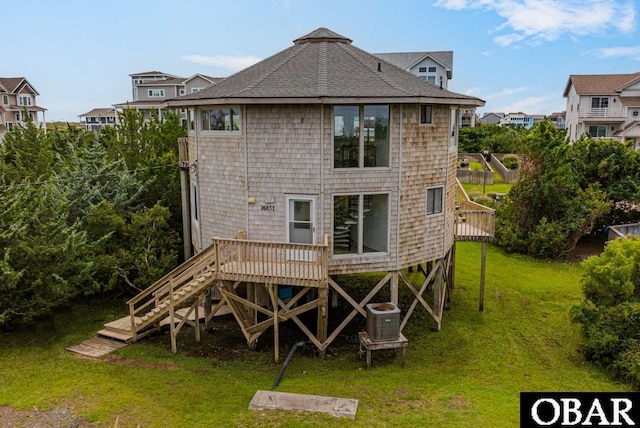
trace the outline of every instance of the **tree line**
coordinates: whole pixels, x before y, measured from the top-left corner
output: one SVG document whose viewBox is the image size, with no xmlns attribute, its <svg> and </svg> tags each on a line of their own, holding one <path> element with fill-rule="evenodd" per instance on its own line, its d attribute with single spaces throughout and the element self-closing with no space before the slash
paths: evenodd
<svg viewBox="0 0 640 428">
<path fill-rule="evenodd" d="M 116 127 L 103 129 L 100 135 L 70 126 L 46 132 L 29 121 L 8 133 L 0 147 L 0 326 L 6 326 L 33 318 L 76 296 L 93 294 L 107 291 L 134 292 L 143 289 L 178 263 L 181 244 L 180 192 L 177 145 L 177 138 L 187 135 L 177 116 L 169 113 L 163 117 L 145 121 L 141 113 L 131 110 L 124 110 Z"/>
</svg>

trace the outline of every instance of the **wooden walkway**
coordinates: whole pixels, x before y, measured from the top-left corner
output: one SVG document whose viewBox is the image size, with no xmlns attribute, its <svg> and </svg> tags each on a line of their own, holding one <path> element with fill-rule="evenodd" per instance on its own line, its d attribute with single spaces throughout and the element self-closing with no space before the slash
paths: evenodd
<svg viewBox="0 0 640 428">
<path fill-rule="evenodd" d="M 93 357 L 100 357 L 118 349 L 124 348 L 127 344 L 120 341 L 113 340 L 102 337 L 93 337 L 95 338 L 88 339 L 81 343 L 69 346 L 65 348 L 66 350 L 86 356 Z"/>
</svg>

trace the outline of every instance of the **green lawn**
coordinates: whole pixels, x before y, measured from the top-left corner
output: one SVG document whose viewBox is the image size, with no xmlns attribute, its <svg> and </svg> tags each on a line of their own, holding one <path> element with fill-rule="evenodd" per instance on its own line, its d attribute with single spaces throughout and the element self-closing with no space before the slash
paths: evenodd
<svg viewBox="0 0 640 428">
<path fill-rule="evenodd" d="M 485 311 L 478 312 L 478 291 L 481 244 L 464 243 L 457 246 L 456 286 L 440 332 L 432 332 L 423 312 L 415 314 L 404 334 L 410 339 L 406 368 L 401 369 L 400 358 L 386 351 L 374 352 L 371 371 L 357 356 L 357 339 L 353 333 L 335 345 L 324 359 L 315 357 L 306 346 L 297 351 L 277 390 L 359 399 L 356 420 L 347 422 L 354 427 L 382 426 L 513 427 L 519 424 L 519 392 L 524 391 L 599 391 L 630 390 L 628 386 L 612 381 L 604 372 L 584 361 L 577 349 L 581 342 L 579 326 L 571 324 L 567 310 L 581 299 L 579 280 L 582 271 L 578 265 L 534 261 L 525 257 L 506 255 L 495 247 L 488 246 Z M 247 350 L 238 329 L 220 329 L 204 334 L 202 344 L 194 344 L 191 329 L 178 336 L 179 354 L 171 354 L 168 335 L 162 334 L 127 347 L 101 359 L 80 358 L 63 348 L 93 336 L 103 323 L 123 315 L 125 305 L 95 302 L 66 306 L 55 316 L 14 332 L 0 333 L 0 404 L 22 409 L 72 408 L 77 416 L 85 417 L 100 426 L 112 426 L 118 416 L 121 427 L 218 426 L 269 426 L 288 427 L 311 426 L 343 426 L 346 421 L 323 415 L 274 411 L 252 412 L 246 407 L 257 389 L 270 389 L 281 366 L 273 364 L 269 340 L 259 343 L 257 352 Z M 283 359 L 298 337 L 281 339 Z M 231 343 L 225 350 L 220 343 Z"/>
</svg>

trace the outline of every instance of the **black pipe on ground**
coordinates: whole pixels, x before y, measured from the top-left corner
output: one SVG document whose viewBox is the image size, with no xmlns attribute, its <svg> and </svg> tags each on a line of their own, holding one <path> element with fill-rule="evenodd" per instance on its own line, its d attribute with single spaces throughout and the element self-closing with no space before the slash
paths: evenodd
<svg viewBox="0 0 640 428">
<path fill-rule="evenodd" d="M 298 347 L 302 346 L 311 342 L 307 340 L 301 341 L 294 344 L 283 364 L 278 375 L 275 380 L 271 390 L 272 392 L 277 387 L 289 363 Z"/>
</svg>

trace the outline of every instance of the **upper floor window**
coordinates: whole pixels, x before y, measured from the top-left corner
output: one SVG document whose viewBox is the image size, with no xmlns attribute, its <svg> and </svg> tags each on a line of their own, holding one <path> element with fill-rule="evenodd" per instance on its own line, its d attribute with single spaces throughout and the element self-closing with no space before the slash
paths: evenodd
<svg viewBox="0 0 640 428">
<path fill-rule="evenodd" d="M 18 98 L 18 104 L 21 106 L 31 106 L 32 103 L 31 96 L 27 95 L 20 95 Z"/>
<path fill-rule="evenodd" d="M 426 73 L 427 71 L 427 67 L 419 67 L 418 72 L 421 73 Z"/>
<path fill-rule="evenodd" d="M 3 103 L 4 105 L 8 105 L 9 103 L 9 99 L 8 94 L 3 94 L 2 97 Z"/>
<path fill-rule="evenodd" d="M 432 84 L 435 84 L 436 82 L 436 76 L 427 76 L 427 81 Z"/>
<path fill-rule="evenodd" d="M 232 132 L 240 130 L 240 109 L 237 107 L 224 107 L 222 108 L 213 108 L 200 110 L 201 120 L 201 130 L 206 131 L 228 131 Z"/>
<path fill-rule="evenodd" d="M 7 122 L 6 125 L 8 131 L 13 131 L 14 127 L 13 128 L 13 123 L 11 122 Z"/>
<path fill-rule="evenodd" d="M 195 87 L 191 89 L 191 93 L 195 93 L 199 92 L 203 90 L 203 88 L 199 87 Z"/>
<path fill-rule="evenodd" d="M 179 90 L 179 94 L 180 96 L 185 95 L 185 88 L 184 90 L 183 88 Z"/>
<path fill-rule="evenodd" d="M 365 105 L 363 106 L 335 106 L 333 115 L 334 121 L 334 168 L 389 167 L 389 105 Z"/>
<path fill-rule="evenodd" d="M 165 95 L 165 90 L 163 89 L 149 89 L 148 92 L 148 96 L 151 97 L 164 97 Z"/>
<path fill-rule="evenodd" d="M 428 67 L 428 72 L 433 73 L 437 72 L 436 71 L 436 67 L 434 66 L 430 66 L 432 67 Z"/>
<path fill-rule="evenodd" d="M 591 100 L 591 108 L 608 108 L 609 98 L 607 97 L 593 97 Z"/>
<path fill-rule="evenodd" d="M 420 123 L 423 124 L 431 124 L 432 122 L 432 105 L 421 105 L 420 118 Z"/>
</svg>

